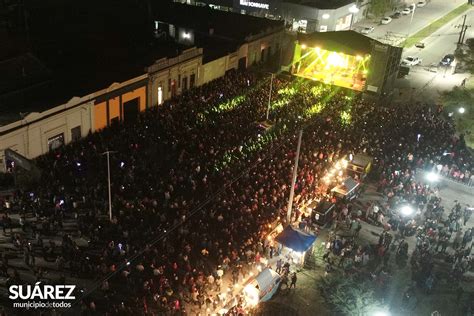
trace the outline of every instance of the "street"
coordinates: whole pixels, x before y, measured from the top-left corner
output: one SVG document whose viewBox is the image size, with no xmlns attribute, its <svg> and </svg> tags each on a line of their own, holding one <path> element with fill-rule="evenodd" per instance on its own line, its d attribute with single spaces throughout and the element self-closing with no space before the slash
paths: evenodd
<svg viewBox="0 0 474 316">
<path fill-rule="evenodd" d="M 446 1 L 440 0 L 433 0 L 428 2 L 426 6 L 416 9 L 413 16 L 413 20 L 411 20 L 411 15 L 402 16 L 397 19 L 393 19 L 388 25 L 382 25 L 379 20 L 374 21 L 364 20 L 358 23 L 354 24 L 354 29 L 359 31 L 362 27 L 369 26 L 374 26 L 375 30 L 367 36 L 379 40 L 390 39 L 390 37 L 399 38 L 404 38 L 417 32 L 429 24 L 466 2 L 459 0 Z M 390 15 L 394 12 L 390 12 L 386 15 Z"/>
<path fill-rule="evenodd" d="M 463 18 L 464 17 L 460 16 L 437 31 L 427 38 L 419 40 L 425 44 L 425 48 L 420 49 L 414 46 L 404 50 L 403 57 L 410 56 L 420 57 L 422 60 L 422 68 L 433 64 L 438 64 L 442 57 L 447 54 L 451 54 L 455 51 L 460 32 L 460 28 L 454 26 L 462 24 Z M 474 19 L 474 10 L 470 10 L 465 14 L 467 15 L 466 24 L 469 25 Z M 468 28 L 465 38 L 466 39 L 473 37 L 474 33 L 472 29 Z"/>
<path fill-rule="evenodd" d="M 425 44 L 425 48 L 421 49 L 414 46 L 404 50 L 402 58 L 409 56 L 418 57 L 422 59 L 421 65 L 411 67 L 409 75 L 396 81 L 396 93 L 398 96 L 395 103 L 417 100 L 423 100 L 427 102 L 438 102 L 439 96 L 441 92 L 450 90 L 455 86 L 459 86 L 463 79 L 469 78 L 470 74 L 457 73 L 453 74 L 452 69 L 437 67 L 441 59 L 447 54 L 453 54 L 456 48 L 459 36 L 460 28 L 455 28 L 455 26 L 462 23 L 464 17 L 460 16 L 438 30 L 429 37 L 420 41 Z M 467 13 L 466 25 L 474 20 L 474 12 L 471 8 Z M 474 30 L 468 28 L 465 39 L 474 37 Z"/>
<path fill-rule="evenodd" d="M 418 315 L 429 315 L 436 310 L 443 315 L 462 315 L 459 306 L 450 304 L 455 298 L 454 290 L 445 286 L 441 287 L 429 295 L 420 291 L 416 294 L 418 302 L 414 310 L 410 310 L 402 303 L 402 294 L 411 281 L 411 269 L 408 265 L 403 267 L 396 265 L 394 255 L 390 260 L 391 281 L 388 290 L 388 302 L 392 307 L 389 313 L 393 316 Z M 299 278 L 300 286 L 288 293 L 280 293 L 272 300 L 283 305 L 288 305 L 296 307 L 300 316 L 314 315 L 314 308 L 315 304 L 320 315 L 325 315 L 329 313 L 327 304 L 322 299 L 318 287 L 324 277 L 325 262 L 319 258 L 314 267 L 299 272 Z M 451 185 L 442 184 L 439 193 L 447 214 L 457 200 L 463 205 L 474 203 L 472 195 L 458 190 Z M 363 222 L 358 240 L 362 244 L 376 244 L 380 235 L 383 231 L 382 227 Z M 367 191 L 353 204 L 360 208 L 374 202 L 383 203 L 384 197 L 376 191 L 374 186 L 368 185 Z M 323 230 L 316 241 L 315 248 L 326 242 L 328 237 L 328 230 Z M 409 245 L 410 254 L 416 246 L 416 236 L 405 237 Z M 445 263 L 441 258 L 436 258 L 437 270 L 440 274 L 444 273 Z M 471 291 L 472 281 L 461 282 L 466 292 Z M 474 217 L 467 222 L 466 228 L 474 227 Z M 463 304 L 469 299 L 466 294 L 458 303 Z M 472 280 L 473 273 L 466 273 L 466 280 Z M 454 254 L 453 249 L 448 249 L 448 253 Z M 441 284 L 445 279 L 438 279 Z"/>
</svg>

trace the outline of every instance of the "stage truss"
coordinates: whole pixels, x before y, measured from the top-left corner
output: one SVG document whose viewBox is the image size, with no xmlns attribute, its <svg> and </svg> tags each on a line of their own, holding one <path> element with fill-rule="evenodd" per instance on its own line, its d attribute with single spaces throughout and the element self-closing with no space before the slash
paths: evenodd
<svg viewBox="0 0 474 316">
<path fill-rule="evenodd" d="M 359 91 L 364 91 L 368 72 L 368 67 L 370 59 L 370 54 L 364 56 L 358 55 L 355 56 L 337 52 L 325 50 L 318 47 L 308 47 L 305 45 L 296 44 L 294 59 L 292 65 L 292 73 L 297 76 L 306 78 Z"/>
</svg>

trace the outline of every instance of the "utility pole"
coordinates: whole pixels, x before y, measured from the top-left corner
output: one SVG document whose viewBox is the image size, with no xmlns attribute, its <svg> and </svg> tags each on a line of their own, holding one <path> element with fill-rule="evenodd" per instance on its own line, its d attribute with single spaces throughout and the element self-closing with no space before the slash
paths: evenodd
<svg viewBox="0 0 474 316">
<path fill-rule="evenodd" d="M 296 154 L 292 180 L 290 192 L 290 195 L 288 203 L 287 216 L 287 220 L 288 224 L 291 224 L 291 218 L 292 208 L 294 196 L 294 189 L 296 181 L 297 175 L 298 164 L 299 160 L 300 152 L 302 137 L 303 130 L 300 130 L 298 138 L 298 141 Z"/>
<path fill-rule="evenodd" d="M 471 25 L 466 25 L 464 29 L 461 41 L 461 44 L 464 43 L 465 36 L 466 34 L 467 28 L 471 27 Z"/>
<path fill-rule="evenodd" d="M 414 14 L 416 9 L 416 5 L 414 2 L 414 4 L 411 16 L 410 23 L 411 24 L 413 20 Z"/>
<path fill-rule="evenodd" d="M 271 104 L 272 88 L 273 81 L 274 75 L 274 73 L 271 73 L 270 86 L 269 96 L 267 110 L 266 115 L 266 119 L 268 122 L 269 118 L 270 108 Z"/>
<path fill-rule="evenodd" d="M 466 21 L 467 15 L 464 15 L 463 17 L 463 21 L 462 25 L 458 25 L 454 26 L 457 28 L 461 28 L 460 35 L 459 33 L 458 45 L 462 44 L 464 42 L 464 38 L 467 28 L 471 26 L 470 25 L 466 25 Z"/>
<path fill-rule="evenodd" d="M 112 153 L 116 153 L 116 151 L 107 151 L 101 154 L 107 156 L 107 165 L 108 183 L 108 202 L 109 216 L 109 220 L 112 221 L 112 206 L 111 191 L 111 187 L 110 168 L 110 154 Z"/>
</svg>

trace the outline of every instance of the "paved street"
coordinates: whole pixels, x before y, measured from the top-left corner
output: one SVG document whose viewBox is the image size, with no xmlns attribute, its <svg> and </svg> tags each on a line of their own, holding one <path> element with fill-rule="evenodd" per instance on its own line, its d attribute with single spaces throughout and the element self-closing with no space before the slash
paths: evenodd
<svg viewBox="0 0 474 316">
<path fill-rule="evenodd" d="M 455 299 L 456 294 L 453 289 L 440 285 L 430 296 L 419 290 L 416 295 L 418 302 L 414 310 L 409 310 L 402 304 L 402 294 L 411 282 L 411 269 L 409 264 L 403 267 L 396 265 L 393 256 L 391 260 L 391 281 L 389 287 L 388 303 L 392 306 L 391 315 L 396 316 L 419 315 L 430 315 L 431 311 L 438 310 L 443 315 L 463 315 L 458 307 L 470 300 L 467 295 L 462 296 L 458 305 L 449 304 Z M 317 306 L 318 315 L 329 315 L 328 307 L 322 298 L 318 287 L 320 280 L 324 275 L 324 262 L 318 260 L 312 269 L 304 269 L 298 273 L 298 285 L 296 289 L 288 292 L 280 292 L 272 301 L 296 307 L 300 316 L 306 316 L 315 315 L 314 306 Z M 454 205 L 454 200 L 458 200 L 463 205 L 474 202 L 472 195 L 464 192 L 455 191 L 451 186 L 442 186 L 440 192 L 446 216 Z M 378 243 L 378 236 L 383 231 L 381 227 L 362 222 L 362 229 L 358 238 L 359 243 L 363 244 L 367 243 L 374 244 Z M 364 195 L 354 203 L 359 207 L 371 202 L 383 200 L 383 196 L 375 191 L 375 187 L 369 185 Z M 461 283 L 465 290 L 472 290 L 472 273 L 467 273 L 465 281 Z M 319 235 L 315 245 L 317 247 L 327 240 L 327 228 Z M 416 238 L 413 236 L 405 238 L 409 244 L 409 254 L 411 255 L 416 243 Z M 446 269 L 443 258 L 438 258 L 436 265 Z M 474 216 L 469 221 L 465 227 L 474 227 Z M 448 247 L 448 253 L 452 253 L 452 249 Z M 437 282 L 447 282 L 443 278 Z M 342 273 L 338 271 L 333 273 Z"/>
<path fill-rule="evenodd" d="M 459 86 L 464 78 L 470 78 L 469 74 L 460 73 L 452 74 L 452 69 L 445 69 L 436 67 L 443 56 L 450 53 L 454 53 L 459 35 L 459 29 L 453 26 L 462 23 L 462 16 L 460 16 L 434 33 L 429 38 L 422 40 L 426 45 L 424 49 L 413 47 L 404 50 L 403 57 L 411 56 L 418 57 L 422 59 L 421 65 L 411 67 L 409 75 L 396 81 L 396 87 L 398 91 L 396 92 L 397 98 L 394 102 L 401 102 L 421 100 L 434 103 L 439 102 L 439 96 L 441 92 L 450 90 L 455 86 Z M 466 23 L 468 24 L 474 21 L 474 10 L 470 9 L 467 13 Z M 474 37 L 474 30 L 468 28 L 465 39 Z M 431 65 L 437 65 L 432 68 Z"/>
<path fill-rule="evenodd" d="M 393 19 L 392 22 L 386 25 L 381 25 L 379 20 L 375 21 L 365 20 L 355 24 L 354 29 L 357 30 L 366 26 L 375 26 L 375 31 L 368 35 L 375 39 L 381 39 L 385 38 L 388 32 L 392 32 L 398 35 L 406 37 L 406 36 L 414 34 L 432 22 L 448 13 L 457 7 L 465 3 L 463 0 L 453 0 L 449 1 L 437 0 L 433 0 L 428 2 L 426 6 L 416 9 L 412 21 L 411 20 L 411 15 L 403 16 L 397 19 Z"/>
<path fill-rule="evenodd" d="M 425 45 L 423 49 L 412 47 L 404 50 L 403 56 L 414 56 L 422 58 L 422 66 L 425 67 L 434 63 L 438 63 L 444 55 L 455 52 L 460 32 L 460 28 L 455 28 L 456 25 L 462 24 L 463 18 L 460 16 L 437 31 L 428 38 L 421 40 Z M 470 9 L 467 13 L 466 25 L 470 25 L 474 20 L 474 10 Z M 474 37 L 474 31 L 472 28 L 468 28 L 465 38 L 466 39 Z"/>
</svg>

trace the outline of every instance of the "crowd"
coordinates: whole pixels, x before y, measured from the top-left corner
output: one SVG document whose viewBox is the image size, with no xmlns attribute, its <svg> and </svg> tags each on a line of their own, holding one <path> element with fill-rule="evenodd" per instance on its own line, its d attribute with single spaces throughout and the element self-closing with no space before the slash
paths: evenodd
<svg viewBox="0 0 474 316">
<path fill-rule="evenodd" d="M 378 106 L 346 91 L 317 83 L 279 77 L 274 80 L 271 107 L 271 127 L 263 128 L 258 122 L 264 118 L 267 106 L 269 78 L 257 74 L 234 72 L 225 77 L 189 91 L 157 108 L 150 109 L 140 115 L 135 122 L 111 126 L 80 141 L 53 151 L 37 159 L 36 163 L 43 171 L 40 186 L 21 192 L 4 204 L 2 222 L 4 235 L 9 231 L 13 244 L 24 253 L 25 264 L 34 268 L 39 281 L 44 272 L 35 267 L 35 258 L 40 252 L 46 261 L 54 261 L 63 282 L 67 277 L 92 278 L 98 282 L 86 289 L 80 303 L 84 314 L 97 312 L 112 314 L 177 314 L 194 309 L 214 309 L 221 305 L 223 278 L 231 273 L 235 282 L 244 279 L 260 257 L 271 257 L 272 247 L 264 238 L 278 217 L 285 218 L 285 213 L 298 130 L 304 128 L 299 170 L 295 190 L 296 196 L 316 195 L 323 197 L 329 194 L 318 185 L 333 162 L 350 153 L 364 152 L 376 158 L 375 170 L 380 190 L 387 195 L 386 219 L 379 219 L 380 224 L 403 232 L 408 223 L 387 212 L 402 200 L 420 207 L 427 203 L 432 214 L 439 211 L 432 189 L 412 181 L 416 167 L 435 171 L 438 165 L 472 168 L 472 162 L 461 139 L 454 137 L 452 122 L 446 121 L 437 110 L 421 104 L 399 109 Z M 371 256 L 379 256 L 382 263 L 391 246 L 391 235 L 387 230 L 376 248 L 364 247 L 336 236 L 329 244 L 333 253 L 341 258 L 337 265 L 348 268 L 364 265 Z M 102 153 L 112 149 L 111 160 L 113 218 L 111 223 L 102 216 L 107 207 L 106 163 Z M 423 239 L 417 250 L 413 265 L 425 281 L 427 275 L 425 254 L 426 245 Z M 8 266 L 8 256 L 2 256 L 2 273 L 10 277 L 10 283 L 21 282 L 20 275 Z M 20 214 L 20 224 L 27 234 L 11 233 L 12 223 L 9 215 L 12 211 Z M 347 212 L 344 216 L 356 233 L 360 229 L 361 213 Z M 74 218 L 78 228 L 73 236 L 63 231 L 64 218 Z M 454 270 L 466 269 L 468 241 L 464 246 L 462 258 L 454 261 Z M 73 240 L 81 236 L 89 240 L 89 247 L 80 247 Z M 60 242 L 42 242 L 54 235 L 60 235 Z M 406 248 L 401 241 L 396 253 L 406 254 Z M 301 220 L 301 214 L 296 206 L 293 220 Z M 429 218 L 419 215 L 419 227 Z M 461 227 L 450 228 L 446 229 L 456 235 Z M 36 219 L 31 225 L 27 218 L 32 213 Z M 440 226 L 444 219 L 440 215 L 435 223 Z M 458 212 L 450 218 L 458 223 Z"/>
</svg>

